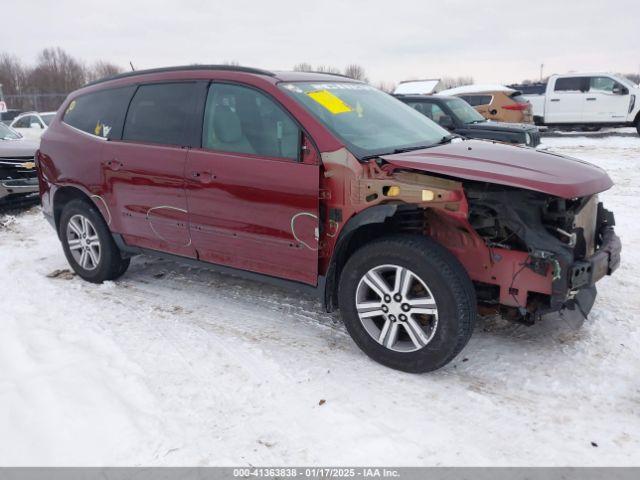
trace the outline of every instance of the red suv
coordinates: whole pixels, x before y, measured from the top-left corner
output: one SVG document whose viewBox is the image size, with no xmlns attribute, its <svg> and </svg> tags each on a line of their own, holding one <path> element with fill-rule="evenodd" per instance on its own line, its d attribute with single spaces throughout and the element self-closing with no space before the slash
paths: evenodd
<svg viewBox="0 0 640 480">
<path fill-rule="evenodd" d="M 362 351 L 386 366 L 410 372 L 432 371 L 453 359 L 469 340 L 480 305 L 527 323 L 548 312 L 574 308 L 587 315 L 595 299 L 595 282 L 619 266 L 621 244 L 613 229 L 613 215 L 603 208 L 596 195 L 613 185 L 605 171 L 584 162 L 528 148 L 457 138 L 400 101 L 364 83 L 335 75 L 270 71 L 228 66 L 189 66 L 128 73 L 89 85 L 71 94 L 44 135 L 37 159 L 43 210 L 57 231 L 68 261 L 77 274 L 91 283 L 114 279 L 125 273 L 133 254 L 155 252 L 209 265 L 222 270 L 316 292 L 328 312 L 339 307 L 347 329 Z"/>
</svg>

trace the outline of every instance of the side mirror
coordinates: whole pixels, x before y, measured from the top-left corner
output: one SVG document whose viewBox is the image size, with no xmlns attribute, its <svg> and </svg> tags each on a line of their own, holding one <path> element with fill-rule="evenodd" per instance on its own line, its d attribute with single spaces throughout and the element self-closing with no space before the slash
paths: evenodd
<svg viewBox="0 0 640 480">
<path fill-rule="evenodd" d="M 32 122 L 30 125 L 30 128 L 38 129 L 42 129 L 42 127 L 40 123 L 36 122 Z"/>
<path fill-rule="evenodd" d="M 441 127 L 451 130 L 455 128 L 455 125 L 452 118 L 448 115 L 444 115 L 439 118 L 438 123 Z"/>
</svg>

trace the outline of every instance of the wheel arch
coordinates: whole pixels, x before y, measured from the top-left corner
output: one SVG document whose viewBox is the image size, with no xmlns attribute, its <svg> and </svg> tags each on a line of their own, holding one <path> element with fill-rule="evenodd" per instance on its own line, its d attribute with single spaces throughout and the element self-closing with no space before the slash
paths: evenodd
<svg viewBox="0 0 640 480">
<path fill-rule="evenodd" d="M 89 194 L 77 186 L 71 186 L 67 185 L 59 188 L 55 191 L 53 198 L 53 215 L 56 232 L 58 232 L 60 219 L 64 206 L 73 200 L 81 200 L 95 207 L 96 205 Z M 97 207 L 97 210 L 105 222 L 106 222 L 104 215 L 101 209 Z"/>
<path fill-rule="evenodd" d="M 388 235 L 400 233 L 424 233 L 424 210 L 414 205 L 402 203 L 386 203 L 367 208 L 350 218 L 342 229 L 336 242 L 324 283 L 324 290 L 321 295 L 324 308 L 328 312 L 336 310 L 338 303 L 337 299 L 339 278 L 343 268 L 347 261 L 354 252 L 366 244 L 374 240 Z"/>
</svg>

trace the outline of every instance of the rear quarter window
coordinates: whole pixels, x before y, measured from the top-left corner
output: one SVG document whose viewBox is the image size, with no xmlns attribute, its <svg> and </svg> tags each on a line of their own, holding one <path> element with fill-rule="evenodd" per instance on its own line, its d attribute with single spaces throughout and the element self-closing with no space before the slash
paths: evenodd
<svg viewBox="0 0 640 480">
<path fill-rule="evenodd" d="M 65 110 L 63 122 L 77 129 L 98 137 L 110 139 L 117 139 L 121 138 L 123 121 L 129 101 L 135 86 L 100 91 L 83 95 L 71 101 Z"/>
<path fill-rule="evenodd" d="M 464 95 L 460 97 L 472 106 L 489 105 L 492 100 L 492 95 Z"/>
</svg>

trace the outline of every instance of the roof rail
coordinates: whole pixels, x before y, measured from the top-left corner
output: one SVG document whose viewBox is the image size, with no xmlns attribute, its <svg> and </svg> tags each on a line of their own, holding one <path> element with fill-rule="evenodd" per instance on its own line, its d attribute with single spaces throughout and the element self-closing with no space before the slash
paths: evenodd
<svg viewBox="0 0 640 480">
<path fill-rule="evenodd" d="M 139 75 L 178 71 L 185 70 L 216 70 L 233 71 L 256 74 L 271 76 L 275 76 L 275 73 L 269 71 L 255 68 L 230 65 L 206 65 L 196 64 L 192 65 L 165 67 L 142 70 L 136 70 L 115 75 L 103 78 L 88 83 L 84 86 L 89 86 L 99 84 L 107 81 Z"/>
</svg>

